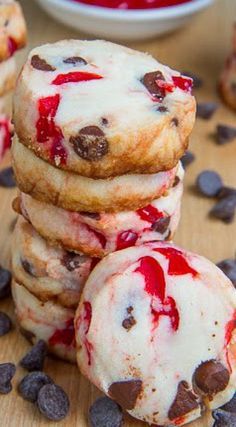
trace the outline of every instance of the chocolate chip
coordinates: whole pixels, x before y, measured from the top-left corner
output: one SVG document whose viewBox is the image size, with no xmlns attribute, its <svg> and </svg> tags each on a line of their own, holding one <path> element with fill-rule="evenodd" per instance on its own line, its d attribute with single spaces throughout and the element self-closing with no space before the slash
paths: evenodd
<svg viewBox="0 0 236 427">
<path fill-rule="evenodd" d="M 214 217 L 223 221 L 226 223 L 230 223 L 233 222 L 235 216 L 236 202 L 236 197 L 234 196 L 229 196 L 225 198 L 216 203 L 214 207 L 212 208 L 210 212 L 210 216 Z"/>
<path fill-rule="evenodd" d="M 101 117 L 101 122 L 103 126 L 107 126 L 109 122 L 107 118 L 103 117 L 102 119 Z"/>
<path fill-rule="evenodd" d="M 45 60 L 37 55 L 34 55 L 31 59 L 31 63 L 32 67 L 38 70 L 47 72 L 48 71 L 55 71 L 56 69 L 56 68 L 47 63 L 46 60 Z"/>
<path fill-rule="evenodd" d="M 223 185 L 222 179 L 221 179 L 220 175 L 216 172 L 208 170 L 205 170 L 199 174 L 196 181 L 196 185 L 199 192 L 203 195 L 207 197 L 215 197 L 217 194 L 221 189 Z"/>
<path fill-rule="evenodd" d="M 201 87 L 203 83 L 202 79 L 198 77 L 198 76 L 193 73 L 189 71 L 185 71 L 181 73 L 183 74 L 181 75 L 185 75 L 184 76 L 192 78 L 193 82 L 193 86 L 196 90 L 197 89 Z"/>
<path fill-rule="evenodd" d="M 31 349 L 22 359 L 20 362 L 20 365 L 27 370 L 31 372 L 32 371 L 39 371 L 43 369 L 44 361 L 46 356 L 47 350 L 46 344 L 43 340 L 39 340 Z"/>
<path fill-rule="evenodd" d="M 216 410 L 214 410 L 212 414 L 215 421 L 213 425 L 213 427 L 235 427 L 236 425 L 236 414 L 224 411 L 225 410 L 218 409 Z"/>
<path fill-rule="evenodd" d="M 171 121 L 174 125 L 175 126 L 177 127 L 179 125 L 179 121 L 175 116 L 174 119 L 173 117 Z"/>
<path fill-rule="evenodd" d="M 85 212 L 79 212 L 80 215 L 88 217 L 92 219 L 99 220 L 101 219 L 101 215 L 99 213 Z"/>
<path fill-rule="evenodd" d="M 218 263 L 217 265 L 232 282 L 235 287 L 236 287 L 236 260 L 232 259 L 227 259 Z"/>
<path fill-rule="evenodd" d="M 227 387 L 230 377 L 229 371 L 221 363 L 214 360 L 210 360 L 200 364 L 195 371 L 193 376 L 193 380 L 198 389 L 205 394 L 211 396 L 218 393 L 222 391 Z"/>
<path fill-rule="evenodd" d="M 203 102 L 197 104 L 197 117 L 199 117 L 206 120 L 210 119 L 218 108 L 219 106 L 217 103 L 213 102 Z"/>
<path fill-rule="evenodd" d="M 193 410 L 199 407 L 199 405 L 197 401 L 197 396 L 193 393 L 189 387 L 188 383 L 185 381 L 181 381 L 178 385 L 177 393 L 175 398 L 168 412 L 168 416 L 170 420 L 181 417 L 187 414 Z"/>
<path fill-rule="evenodd" d="M 235 413 L 236 413 L 236 391 L 232 399 L 220 408 L 221 409 L 228 412 Z"/>
<path fill-rule="evenodd" d="M 108 153 L 108 141 L 106 140 L 104 132 L 100 128 L 96 126 L 88 126 L 81 129 L 78 135 L 70 138 L 70 141 L 74 148 L 74 151 L 83 159 L 89 161 L 98 161 Z"/>
<path fill-rule="evenodd" d="M 235 196 L 236 198 L 236 189 L 231 187 L 223 186 L 217 194 L 217 198 L 220 199 L 227 198 L 225 197 L 231 196 Z"/>
<path fill-rule="evenodd" d="M 161 80 L 165 81 L 163 74 L 159 71 L 153 71 L 155 72 L 146 73 L 142 79 L 140 80 L 152 96 L 156 98 L 158 101 L 162 101 L 164 99 L 165 95 L 165 89 L 158 86 L 156 82 L 157 80 Z"/>
<path fill-rule="evenodd" d="M 6 313 L 2 312 L 0 312 L 0 336 L 3 336 L 7 334 L 12 328 L 12 322 L 10 318 Z"/>
<path fill-rule="evenodd" d="M 172 187 L 175 187 L 179 184 L 180 180 L 180 179 L 176 174 L 174 182 Z"/>
<path fill-rule="evenodd" d="M 236 138 L 236 128 L 231 126 L 223 125 L 218 125 L 216 129 L 216 142 L 220 145 L 222 145 L 232 141 L 232 140 Z"/>
<path fill-rule="evenodd" d="M 72 56 L 74 57 L 69 57 L 63 60 L 63 61 L 65 64 L 80 65 L 87 65 L 87 61 L 84 58 L 76 56 Z"/>
<path fill-rule="evenodd" d="M 161 218 L 154 223 L 152 225 L 152 230 L 157 232 L 161 234 L 164 234 L 168 229 L 170 222 L 170 216 L 166 216 Z"/>
<path fill-rule="evenodd" d="M 195 156 L 191 151 L 187 150 L 180 160 L 181 160 L 182 165 L 185 170 L 195 159 Z"/>
<path fill-rule="evenodd" d="M 129 331 L 133 326 L 137 323 L 134 317 L 132 316 L 129 317 L 125 319 L 124 320 L 122 323 L 123 328 L 124 328 Z"/>
<path fill-rule="evenodd" d="M 14 375 L 15 375 L 16 369 L 15 365 L 11 363 L 2 363 L 4 364 L 0 364 L 0 393 L 3 394 L 7 394 L 11 392 L 12 388 L 12 386 L 11 381 Z"/>
<path fill-rule="evenodd" d="M 169 111 L 168 108 L 162 105 L 160 106 L 158 106 L 157 111 L 161 113 L 164 113 Z"/>
<path fill-rule="evenodd" d="M 71 253 L 67 252 L 63 257 L 61 263 L 65 266 L 67 270 L 71 272 L 79 268 L 80 268 L 81 264 L 82 264 L 85 262 L 86 258 L 86 256 L 82 255 L 74 254 L 76 253 Z"/>
<path fill-rule="evenodd" d="M 68 397 L 64 391 L 60 386 L 53 384 L 47 384 L 42 387 L 39 391 L 37 401 L 37 405 L 40 411 L 44 416 L 50 420 L 55 421 L 59 421 L 65 418 L 69 411 L 70 404 Z"/>
<path fill-rule="evenodd" d="M 134 309 L 132 306 L 130 306 L 126 309 L 128 314 L 131 314 Z"/>
<path fill-rule="evenodd" d="M 123 424 L 123 414 L 121 409 L 119 405 L 108 397 L 101 397 L 95 401 L 89 410 L 89 423 L 90 427 L 121 427 Z"/>
<path fill-rule="evenodd" d="M 34 276 L 34 269 L 31 263 L 25 259 L 26 260 L 21 260 L 21 264 L 23 268 L 26 273 L 32 276 Z"/>
<path fill-rule="evenodd" d="M 20 332 L 32 345 L 34 342 L 34 340 L 36 336 L 35 335 L 33 332 L 29 331 L 24 328 L 20 327 Z"/>
<path fill-rule="evenodd" d="M 24 399 L 29 401 L 32 402 L 36 402 L 37 400 L 38 394 L 40 390 L 44 385 L 49 384 L 53 384 L 53 380 L 47 375 L 43 372 L 39 371 L 34 371 L 24 377 L 21 381 L 18 386 L 18 390 L 21 395 Z"/>
<path fill-rule="evenodd" d="M 2 299 L 10 295 L 11 291 L 11 286 L 10 288 L 12 276 L 9 270 L 0 267 L 0 299 Z"/>
<path fill-rule="evenodd" d="M 8 188 L 13 188 L 17 185 L 16 184 L 12 167 L 8 167 L 0 171 L 0 186 Z"/>
<path fill-rule="evenodd" d="M 135 407 L 136 403 L 137 400 L 142 390 L 142 381 L 138 379 L 137 380 L 133 379 L 131 380 L 115 382 L 109 387 L 109 391 L 108 391 L 110 395 L 124 410 L 131 410 Z"/>
</svg>

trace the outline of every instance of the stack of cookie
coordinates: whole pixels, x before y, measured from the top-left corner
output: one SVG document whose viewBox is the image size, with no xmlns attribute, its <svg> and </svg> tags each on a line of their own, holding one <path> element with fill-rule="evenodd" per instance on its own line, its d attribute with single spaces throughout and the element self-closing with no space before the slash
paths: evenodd
<svg viewBox="0 0 236 427">
<path fill-rule="evenodd" d="M 144 242 L 171 239 L 178 226 L 183 185 L 183 171 L 178 159 L 184 154 L 195 119 L 195 101 L 191 93 L 192 81 L 158 62 L 150 56 L 105 41 L 82 41 L 70 40 L 42 46 L 31 52 L 18 81 L 14 105 L 14 122 L 17 135 L 12 146 L 13 166 L 20 193 L 14 204 L 15 210 L 21 214 L 14 234 L 13 253 L 13 292 L 19 323 L 24 333 L 33 340 L 44 339 L 47 343 L 50 351 L 66 359 L 75 360 L 73 317 L 85 281 L 98 260 L 111 252 L 138 245 Z"/>
<path fill-rule="evenodd" d="M 4 98 L 8 92 L 14 88 L 17 74 L 14 53 L 19 49 L 25 46 L 26 40 L 26 26 L 20 4 L 12 0 L 0 0 L 0 160 L 1 160 L 6 150 L 10 145 L 12 127 L 10 121 L 7 116 L 3 113 L 5 102 Z"/>
</svg>

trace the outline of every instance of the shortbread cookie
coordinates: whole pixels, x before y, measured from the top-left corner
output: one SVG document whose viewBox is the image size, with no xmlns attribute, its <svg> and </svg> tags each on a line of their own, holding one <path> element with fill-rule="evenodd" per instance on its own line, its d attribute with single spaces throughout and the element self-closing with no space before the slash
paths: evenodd
<svg viewBox="0 0 236 427">
<path fill-rule="evenodd" d="M 188 146 L 188 138 L 193 126 L 195 117 L 195 100 L 191 94 L 192 80 L 161 64 L 151 56 L 105 41 L 90 41 L 66 40 L 52 44 L 48 44 L 34 49 L 30 54 L 18 81 L 14 105 L 14 121 L 19 139 L 39 156 L 55 166 L 92 178 L 103 178 L 131 173 L 155 173 L 173 168 Z"/>
<path fill-rule="evenodd" d="M 14 88 L 16 80 L 16 65 L 14 57 L 9 59 L 3 62 L 0 62 L 0 95 L 1 97 L 5 95 L 7 93 Z"/>
<path fill-rule="evenodd" d="M 212 263 L 204 258 L 181 249 L 169 243 L 157 242 L 123 250 L 109 255 L 98 264 L 88 279 L 81 298 L 75 321 L 75 333 L 78 346 L 77 358 L 80 369 L 96 386 L 116 401 L 133 416 L 150 424 L 163 426 L 176 425 L 180 426 L 198 418 L 206 407 L 211 409 L 219 407 L 229 401 L 235 393 L 236 375 L 236 291 L 228 278 Z"/>
<path fill-rule="evenodd" d="M 17 282 L 22 283 L 30 292 L 43 301 L 52 300 L 59 303 L 63 306 L 76 308 L 84 285 L 89 275 L 97 260 L 80 253 L 78 254 L 68 252 L 50 245 L 36 232 L 32 226 L 22 218 L 19 218 L 13 234 L 12 247 L 12 266 L 13 274 Z"/>
<path fill-rule="evenodd" d="M 22 333 L 34 343 L 41 339 L 45 341 L 48 347 L 49 352 L 63 359 L 74 363 L 76 359 L 75 345 L 74 326 L 74 310 L 67 308 L 65 308 L 60 305 L 50 301 L 44 302 L 38 299 L 23 286 L 14 281 L 12 282 L 12 294 L 16 309 L 17 319 Z"/>
<path fill-rule="evenodd" d="M 176 176 L 176 180 L 173 187 L 167 191 L 167 194 L 155 200 L 145 207 L 134 211 L 127 211 L 115 213 L 100 213 L 72 212 L 38 201 L 22 192 L 18 200 L 21 212 L 31 223 L 36 230 L 46 239 L 50 241 L 54 246 L 58 244 L 70 250 L 81 251 L 92 256 L 102 257 L 107 254 L 114 251 L 139 244 L 146 241 L 163 240 L 171 240 L 177 228 L 180 217 L 180 211 L 183 187 L 183 168 L 180 166 Z M 16 209 L 18 212 L 18 205 Z"/>
<path fill-rule="evenodd" d="M 16 177 L 17 183 L 21 191 L 31 195 L 38 200 L 43 201 L 68 210 L 79 212 L 83 211 L 88 212 L 112 212 L 128 210 L 135 210 L 143 207 L 162 195 L 172 186 L 176 175 L 177 167 L 165 172 L 160 172 L 156 174 L 137 175 L 125 175 L 108 179 L 94 179 L 83 177 L 74 173 L 61 170 L 49 164 L 35 155 L 33 151 L 30 150 L 20 143 L 15 139 L 12 145 L 12 150 L 13 166 Z"/>
<path fill-rule="evenodd" d="M 19 3 L 12 0 L 0 0 L 0 62 L 5 60 L 13 55 L 15 51 L 25 46 L 26 42 L 26 26 L 23 14 L 21 7 Z"/>
</svg>

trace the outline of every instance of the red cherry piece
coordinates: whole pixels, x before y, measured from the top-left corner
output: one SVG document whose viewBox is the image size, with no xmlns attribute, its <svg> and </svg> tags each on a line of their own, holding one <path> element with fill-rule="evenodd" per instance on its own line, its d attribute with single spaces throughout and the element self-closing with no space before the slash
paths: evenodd
<svg viewBox="0 0 236 427">
<path fill-rule="evenodd" d="M 56 95 L 43 98 L 41 98 L 38 102 L 38 108 L 40 116 L 47 117 L 51 117 L 51 118 L 55 117 L 60 101 L 60 96 L 61 95 L 57 94 Z"/>
<path fill-rule="evenodd" d="M 174 76 L 172 77 L 174 85 L 179 88 L 186 92 L 192 93 L 191 92 L 193 85 L 193 80 L 191 78 L 179 76 Z"/>
<path fill-rule="evenodd" d="M 235 309 L 232 319 L 227 323 L 226 328 L 225 339 L 225 343 L 226 347 L 230 342 L 232 337 L 233 332 L 236 328 L 236 311 Z"/>
<path fill-rule="evenodd" d="M 134 246 L 138 238 L 138 234 L 132 231 L 133 230 L 128 230 L 119 234 L 117 238 L 116 250 L 119 250 L 124 249 L 129 247 Z"/>
<path fill-rule="evenodd" d="M 174 85 L 171 83 L 169 83 L 163 80 L 159 80 L 159 78 L 156 82 L 156 84 L 157 84 L 159 88 L 161 88 L 165 90 L 165 92 L 173 92 L 174 90 Z"/>
<path fill-rule="evenodd" d="M 70 72 L 66 74 L 60 74 L 53 80 L 52 84 L 55 85 L 60 85 L 68 83 L 72 83 L 83 82 L 87 81 L 94 80 L 102 79 L 103 77 L 99 75 L 94 73 L 84 72 Z"/>
<path fill-rule="evenodd" d="M 5 117 L 4 117 L 0 119 L 0 132 L 3 136 L 3 142 L 2 147 L 0 147 L 1 154 L 1 158 L 4 156 L 5 152 L 9 149 L 11 145 L 11 141 L 12 135 L 10 129 L 10 124 L 9 120 Z"/>
<path fill-rule="evenodd" d="M 17 48 L 17 44 L 15 40 L 11 37 L 9 37 L 8 40 L 8 49 L 10 57 L 13 56 L 13 55 L 16 51 L 18 47 Z"/>
<path fill-rule="evenodd" d="M 49 340 L 49 345 L 54 346 L 60 344 L 67 346 L 75 346 L 75 338 L 74 323 L 74 319 L 71 319 L 67 321 L 66 326 L 64 329 L 60 329 L 56 330 Z"/>
<path fill-rule="evenodd" d="M 149 222 L 153 224 L 158 220 L 163 217 L 163 213 L 159 211 L 155 207 L 151 205 L 147 205 L 147 206 L 143 208 L 136 211 L 142 220 Z"/>
<path fill-rule="evenodd" d="M 154 249 L 154 251 L 159 252 L 165 256 L 169 261 L 168 274 L 173 275 L 180 275 L 191 274 L 195 277 L 198 274 L 196 270 L 195 270 L 189 265 L 181 251 L 171 247 L 168 247 L 164 248 L 158 248 Z"/>
</svg>

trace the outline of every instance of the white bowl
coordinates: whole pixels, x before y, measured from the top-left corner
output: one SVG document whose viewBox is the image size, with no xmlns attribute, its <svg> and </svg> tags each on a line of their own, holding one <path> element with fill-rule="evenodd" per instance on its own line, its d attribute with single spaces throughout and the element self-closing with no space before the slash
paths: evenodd
<svg viewBox="0 0 236 427">
<path fill-rule="evenodd" d="M 215 0 L 193 0 L 188 3 L 181 4 L 177 6 L 156 9 L 142 10 L 128 10 L 114 9 L 92 6 L 67 0 L 37 0 L 44 10 L 59 21 L 71 27 L 89 34 L 108 39 L 130 40 L 147 39 L 165 33 L 172 31 L 185 24 L 196 14 L 211 4 Z"/>
</svg>

